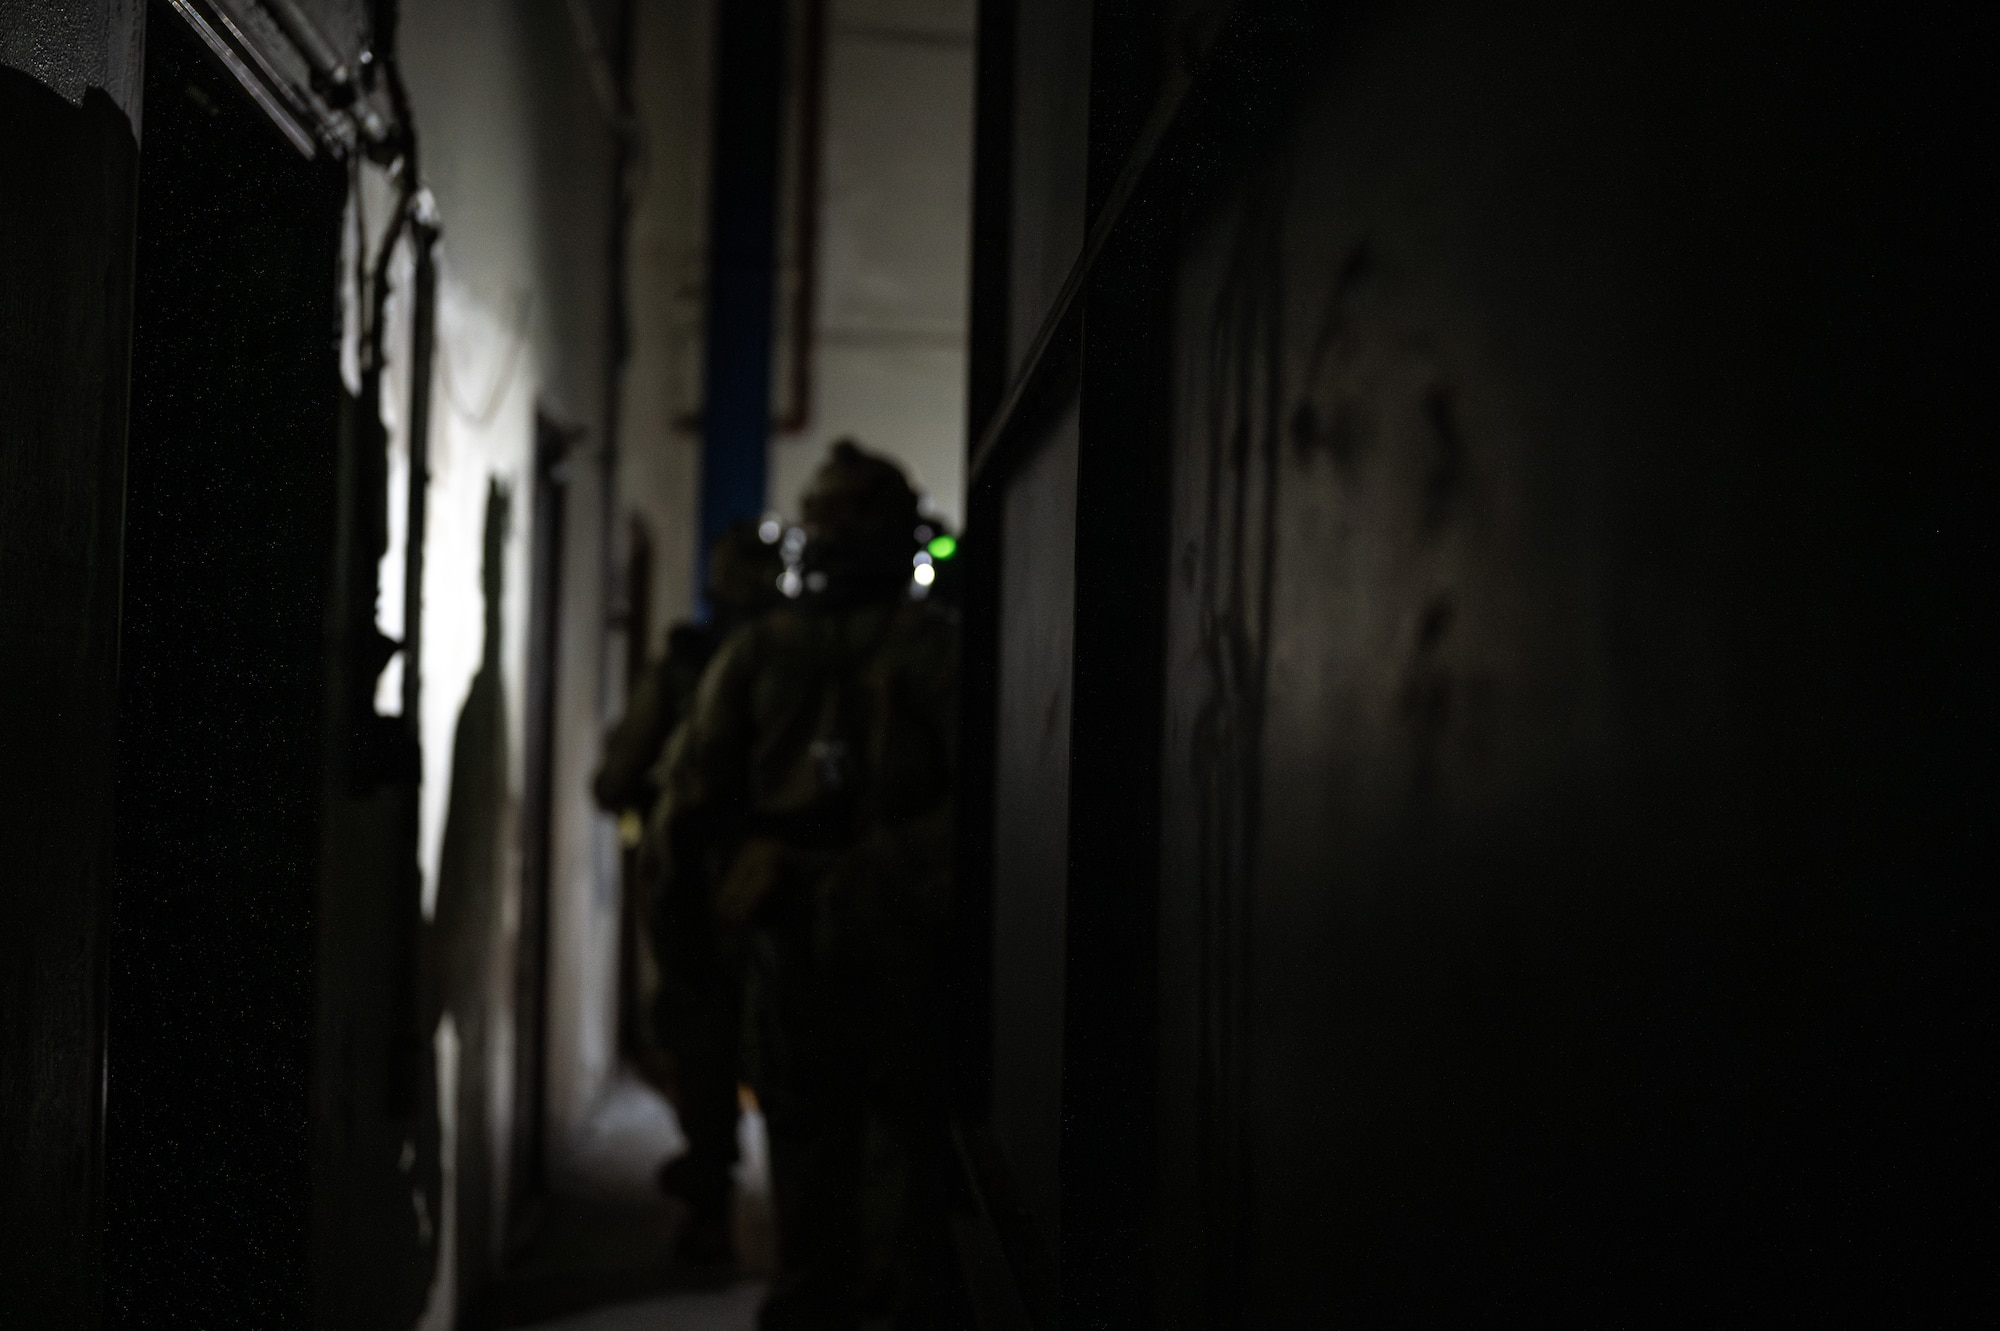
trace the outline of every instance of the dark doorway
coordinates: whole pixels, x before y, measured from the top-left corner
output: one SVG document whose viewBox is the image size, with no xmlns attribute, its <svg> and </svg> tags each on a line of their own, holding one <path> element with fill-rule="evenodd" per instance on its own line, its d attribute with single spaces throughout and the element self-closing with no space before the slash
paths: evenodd
<svg viewBox="0 0 2000 1331">
<path fill-rule="evenodd" d="M 106 1131 L 110 1321 L 116 1327 L 299 1327 L 308 1324 L 308 1082 L 314 1011 L 313 926 L 324 774 L 325 632 L 335 549 L 339 410 L 337 252 L 346 177 L 330 159 L 305 160 L 163 8 L 150 23 L 141 165 L 126 558 Z"/>
<path fill-rule="evenodd" d="M 538 411 L 534 447 L 522 837 L 523 872 L 517 976 L 517 1072 L 513 1161 L 514 1195 L 526 1204 L 541 1196 L 545 1183 L 546 1020 L 552 824 L 554 715 L 569 453 L 577 435 Z"/>
</svg>

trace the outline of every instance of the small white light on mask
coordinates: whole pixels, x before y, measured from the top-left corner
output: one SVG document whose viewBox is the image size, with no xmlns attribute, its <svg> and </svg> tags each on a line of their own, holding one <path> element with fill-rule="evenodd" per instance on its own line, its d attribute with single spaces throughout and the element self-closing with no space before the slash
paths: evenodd
<svg viewBox="0 0 2000 1331">
<path fill-rule="evenodd" d="M 931 555 L 926 551 L 918 551 L 913 558 L 913 566 L 920 568 L 930 566 L 933 562 Z"/>
<path fill-rule="evenodd" d="M 928 587 L 932 585 L 936 575 L 935 570 L 928 562 L 916 567 L 913 573 L 914 580 L 920 587 Z"/>
<path fill-rule="evenodd" d="M 768 545 L 777 543 L 783 533 L 783 523 L 775 516 L 768 516 L 763 519 L 758 528 L 758 535 L 761 542 Z"/>
<path fill-rule="evenodd" d="M 778 580 L 778 586 L 782 594 L 789 599 L 796 599 L 802 592 L 802 581 L 799 573 L 793 570 L 786 570 Z"/>
</svg>

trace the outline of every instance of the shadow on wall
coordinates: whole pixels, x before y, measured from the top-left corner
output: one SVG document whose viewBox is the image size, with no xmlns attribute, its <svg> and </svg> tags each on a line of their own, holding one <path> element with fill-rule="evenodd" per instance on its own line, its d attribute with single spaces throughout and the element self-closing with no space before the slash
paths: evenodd
<svg viewBox="0 0 2000 1331">
<path fill-rule="evenodd" d="M 474 1290 L 497 1261 L 507 1181 L 504 1170 L 510 1125 L 503 1119 L 512 1103 L 512 933 L 505 897 L 511 886 L 502 853 L 514 815 L 509 799 L 505 693 L 500 669 L 506 550 L 513 501 L 509 488 L 496 479 L 489 482 L 484 523 L 482 586 L 485 606 L 482 656 L 456 723 L 435 913 L 428 935 L 426 973 L 432 986 L 427 1025 L 437 1031 L 448 1022 L 454 1039 L 438 1041 L 437 1083 L 444 1140 L 458 1158 L 441 1162 L 449 1196 L 440 1199 L 438 1286 L 447 1281 L 446 1266 L 455 1266 L 457 1290 Z"/>
</svg>

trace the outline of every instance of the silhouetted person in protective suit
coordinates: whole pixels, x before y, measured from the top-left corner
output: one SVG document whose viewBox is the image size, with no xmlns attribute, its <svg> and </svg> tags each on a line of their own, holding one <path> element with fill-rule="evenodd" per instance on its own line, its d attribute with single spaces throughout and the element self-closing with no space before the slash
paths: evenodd
<svg viewBox="0 0 2000 1331">
<path fill-rule="evenodd" d="M 742 981 L 738 954 L 717 952 L 717 932 L 709 909 L 714 890 L 698 857 L 678 866 L 666 863 L 667 849 L 653 836 L 642 840 L 634 888 L 643 894 L 638 917 L 647 921 L 660 984 L 652 1002 L 652 1040 L 672 1056 L 674 1100 L 688 1150 L 661 1169 L 661 1187 L 687 1204 L 691 1217 L 681 1239 L 681 1254 L 699 1265 L 723 1265 L 731 1259 L 727 1212 L 736 1157 Z M 710 622 L 676 624 L 668 634 L 668 648 L 635 687 L 625 715 L 608 735 L 593 789 L 599 804 L 629 826 L 650 824 L 660 793 L 657 769 L 671 736 L 691 708 L 702 674 L 728 635 L 783 600 L 777 585 L 784 566 L 774 542 L 761 539 L 755 521 L 736 523 L 710 550 Z"/>
<path fill-rule="evenodd" d="M 736 632 L 718 653 L 663 767 L 662 829 L 676 865 L 697 854 L 715 869 L 717 924 L 747 960 L 747 1062 L 770 1126 L 781 1270 L 759 1319 L 765 1329 L 853 1327 L 864 1316 L 907 1328 L 938 1324 L 938 1278 L 952 1262 L 940 1194 L 945 1144 L 936 971 L 949 894 L 959 630 L 950 612 L 910 596 L 919 522 L 916 500 L 899 468 L 844 441 L 836 446 L 804 499 L 803 576 L 797 601 Z"/>
</svg>

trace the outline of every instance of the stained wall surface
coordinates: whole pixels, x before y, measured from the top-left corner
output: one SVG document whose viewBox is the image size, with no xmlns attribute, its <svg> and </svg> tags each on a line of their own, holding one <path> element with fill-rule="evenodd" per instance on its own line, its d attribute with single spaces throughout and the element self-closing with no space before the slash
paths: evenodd
<svg viewBox="0 0 2000 1331">
<path fill-rule="evenodd" d="M 1967 1055 L 1979 915 L 1972 894 L 1992 841 L 1969 816 L 1991 793 L 1965 747 L 1993 721 L 1971 665 L 1991 626 L 1972 578 L 1992 476 L 1963 385 L 1974 348 L 1966 174 L 1952 164 L 1962 72 L 1929 31 L 1783 26 L 1706 10 L 1540 6 L 1533 15 L 1446 4 L 1386 7 L 1337 28 L 1289 119 L 1191 228 L 1178 263 L 1161 992 L 1161 1324 L 1286 1326 L 1529 1309 L 1543 1316 L 1806 1317 L 1865 1302 L 1940 1312 L 1970 1292 L 1959 1161 L 1973 1124 Z M 1935 101 L 1899 102 L 1899 79 L 1942 90 Z"/>
</svg>

